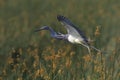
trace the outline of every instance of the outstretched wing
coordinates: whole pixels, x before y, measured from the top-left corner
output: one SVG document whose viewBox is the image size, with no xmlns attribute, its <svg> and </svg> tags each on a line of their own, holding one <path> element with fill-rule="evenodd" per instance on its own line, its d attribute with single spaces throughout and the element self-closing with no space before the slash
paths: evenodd
<svg viewBox="0 0 120 80">
<path fill-rule="evenodd" d="M 77 38 L 83 38 L 85 42 L 88 42 L 87 38 L 84 36 L 83 32 L 74 25 L 70 20 L 63 16 L 59 15 L 57 17 L 58 21 L 60 21 L 64 26 L 67 30 L 68 34 L 69 34 Z"/>
</svg>

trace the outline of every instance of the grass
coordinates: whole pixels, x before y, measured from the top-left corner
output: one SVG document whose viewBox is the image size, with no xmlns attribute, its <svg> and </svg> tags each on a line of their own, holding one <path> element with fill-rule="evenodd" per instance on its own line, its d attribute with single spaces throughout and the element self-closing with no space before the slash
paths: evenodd
<svg viewBox="0 0 120 80">
<path fill-rule="evenodd" d="M 120 23 L 119 24 L 120 18 L 120 13 L 119 6 L 120 1 L 116 0 L 106 0 L 102 1 L 96 0 L 87 1 L 83 0 L 79 1 L 80 0 L 70 0 L 72 1 L 67 0 L 63 1 L 53 0 L 19 0 L 21 1 L 13 0 L 1 0 L 0 3 L 0 43 L 1 41 L 0 48 L 0 80 L 57 80 L 120 80 L 120 54 L 119 56 L 120 50 L 120 39 L 119 35 Z M 91 38 L 95 41 L 91 44 L 100 49 L 105 53 L 101 54 L 93 50 L 92 51 L 93 59 L 89 55 L 87 49 L 80 45 L 74 45 L 67 42 L 58 40 L 52 39 L 47 31 L 43 31 L 39 33 L 34 33 L 34 30 L 38 27 L 42 27 L 40 26 L 47 25 L 53 27 L 57 31 L 64 33 L 66 33 L 66 31 L 57 20 L 56 17 L 59 14 L 63 15 L 67 17 L 83 31 L 84 31 L 86 36 Z"/>
</svg>

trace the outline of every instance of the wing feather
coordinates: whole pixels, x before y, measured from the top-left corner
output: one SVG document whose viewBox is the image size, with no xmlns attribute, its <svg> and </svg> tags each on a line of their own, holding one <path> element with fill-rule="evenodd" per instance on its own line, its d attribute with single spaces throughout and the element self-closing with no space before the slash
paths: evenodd
<svg viewBox="0 0 120 80">
<path fill-rule="evenodd" d="M 59 15 L 57 17 L 58 21 L 60 21 L 64 26 L 67 30 L 68 34 L 72 35 L 77 38 L 83 38 L 85 42 L 89 42 L 88 41 L 83 32 L 79 29 L 67 18 L 63 16 Z"/>
</svg>

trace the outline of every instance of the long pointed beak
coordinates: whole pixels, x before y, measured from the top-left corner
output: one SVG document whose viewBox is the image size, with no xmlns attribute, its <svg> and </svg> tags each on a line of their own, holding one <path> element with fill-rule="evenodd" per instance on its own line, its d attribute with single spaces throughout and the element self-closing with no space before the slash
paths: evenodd
<svg viewBox="0 0 120 80">
<path fill-rule="evenodd" d="M 33 31 L 36 32 L 43 30 L 44 29 L 39 28 Z"/>
</svg>

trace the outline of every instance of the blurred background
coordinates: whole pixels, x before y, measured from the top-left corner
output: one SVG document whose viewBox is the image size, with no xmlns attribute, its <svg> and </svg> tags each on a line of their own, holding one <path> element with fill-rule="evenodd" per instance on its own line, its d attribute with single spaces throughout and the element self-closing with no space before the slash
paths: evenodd
<svg viewBox="0 0 120 80">
<path fill-rule="evenodd" d="M 26 51 L 30 48 L 32 50 L 37 49 L 40 56 L 40 54 L 45 53 L 42 51 L 44 51 L 48 49 L 52 49 L 56 52 L 61 51 L 66 51 L 66 49 L 68 49 L 67 53 L 69 54 L 72 50 L 76 55 L 87 54 L 87 49 L 82 47 L 82 46 L 75 45 L 62 41 L 58 41 L 50 37 L 49 32 L 45 31 L 40 32 L 36 33 L 33 31 L 37 28 L 46 25 L 50 26 L 57 31 L 62 33 L 66 33 L 66 31 L 62 25 L 57 21 L 56 16 L 58 15 L 62 15 L 67 17 L 77 26 L 83 31 L 84 31 L 85 35 L 89 38 L 89 37 L 94 40 L 93 45 L 102 50 L 104 50 L 111 53 L 112 54 L 114 50 L 118 50 L 119 49 L 120 35 L 120 0 L 63 0 L 65 1 L 57 0 L 0 0 L 0 52 L 0 65 L 1 65 L 0 69 L 2 70 L 4 69 L 6 71 L 0 71 L 1 77 L 2 75 L 1 79 L 3 79 L 3 72 L 6 72 L 6 76 L 7 74 L 7 69 L 3 67 L 8 66 L 8 65 L 7 61 L 9 57 L 11 58 L 12 53 L 16 52 L 20 53 L 20 50 L 23 56 L 25 55 L 27 56 L 29 52 Z M 45 55 L 53 53 L 48 50 L 48 52 L 45 52 L 47 54 Z M 99 28 L 98 30 L 99 34 L 97 36 L 96 32 L 97 28 Z M 120 77 L 117 77 L 116 80 L 120 78 Z M 118 73 L 116 71 L 115 75 Z M 117 69 L 120 71 L 120 68 Z M 62 78 L 60 80 L 64 78 L 62 76 Z M 70 80 L 74 80 L 76 79 L 72 79 Z M 106 56 L 110 56 L 110 53 L 109 55 Z M 119 59 L 118 56 L 117 59 Z M 83 80 L 85 79 L 80 79 Z M 89 79 L 92 80 L 94 79 Z"/>
</svg>

